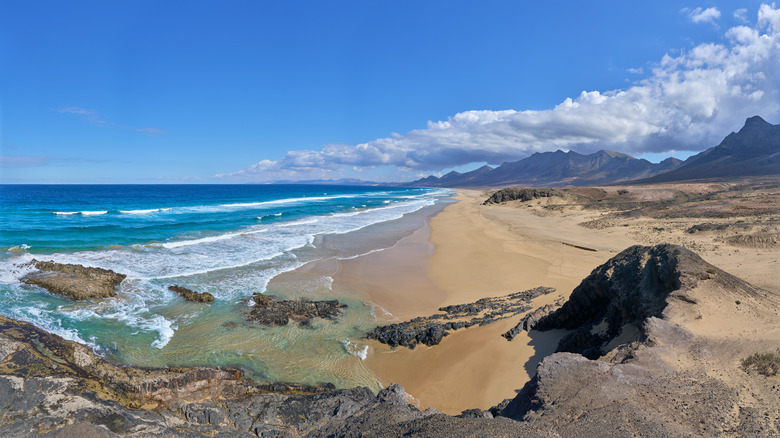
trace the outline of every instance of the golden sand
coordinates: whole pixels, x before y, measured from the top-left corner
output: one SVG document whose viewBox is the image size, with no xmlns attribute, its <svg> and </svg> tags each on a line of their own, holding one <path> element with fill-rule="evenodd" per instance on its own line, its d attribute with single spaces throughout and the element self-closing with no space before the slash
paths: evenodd
<svg viewBox="0 0 780 438">
<path fill-rule="evenodd" d="M 571 208 L 553 211 L 542 207 L 548 200 L 493 206 L 480 205 L 489 194 L 475 190 L 457 190 L 456 202 L 431 219 L 429 225 L 404 238 L 392 248 L 349 260 L 341 260 L 333 271 L 333 290 L 349 291 L 377 308 L 376 316 L 382 323 L 432 315 L 440 306 L 472 302 L 481 298 L 500 296 L 540 286 L 554 286 L 558 292 L 537 298 L 533 303 L 534 308 L 566 296 L 595 268 L 631 245 L 660 243 L 659 239 L 688 246 L 715 265 L 761 287 L 780 292 L 777 280 L 778 250 L 743 250 L 714 245 L 712 238 L 684 233 L 685 223 L 658 235 L 656 219 L 638 219 L 629 224 L 598 229 L 586 228 L 578 224 L 599 218 L 604 212 Z M 520 315 L 490 325 L 454 331 L 435 347 L 421 346 L 413 350 L 404 347 L 392 348 L 373 341 L 365 364 L 385 384 L 400 383 L 422 408 L 433 407 L 451 415 L 472 408 L 486 409 L 515 394 L 529 379 L 541 358 L 553 352 L 562 332 L 521 333 L 511 343 L 499 336 L 519 321 Z"/>
</svg>

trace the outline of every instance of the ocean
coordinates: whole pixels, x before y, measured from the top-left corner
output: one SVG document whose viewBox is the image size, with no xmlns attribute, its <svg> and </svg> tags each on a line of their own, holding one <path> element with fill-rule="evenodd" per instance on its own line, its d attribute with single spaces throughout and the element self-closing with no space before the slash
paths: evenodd
<svg viewBox="0 0 780 438">
<path fill-rule="evenodd" d="M 87 344 L 98 353 L 118 363 L 152 367 L 175 366 L 238 366 L 256 380 L 310 383 L 331 382 L 340 387 L 363 385 L 378 388 L 377 380 L 361 363 L 367 348 L 361 337 L 376 324 L 375 309 L 348 291 L 332 290 L 332 277 L 312 276 L 279 290 L 267 290 L 271 278 L 313 261 L 351 258 L 393 246 L 401 238 L 422 226 L 429 217 L 449 202 L 450 191 L 437 189 L 295 185 L 0 185 L 0 314 L 29 322 L 71 340 Z M 20 282 L 33 259 L 106 268 L 127 275 L 115 298 L 75 302 Z M 254 292 L 275 294 L 287 298 L 338 299 L 349 306 L 338 321 L 315 320 L 313 330 L 292 325 L 270 328 L 245 322 L 249 299 Z M 215 295 L 215 301 L 209 305 L 189 303 L 167 289 L 172 284 Z"/>
</svg>

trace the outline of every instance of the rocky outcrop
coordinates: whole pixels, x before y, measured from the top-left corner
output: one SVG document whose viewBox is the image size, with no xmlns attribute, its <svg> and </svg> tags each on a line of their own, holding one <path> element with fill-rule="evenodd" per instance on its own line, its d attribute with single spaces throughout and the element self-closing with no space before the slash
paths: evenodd
<svg viewBox="0 0 780 438">
<path fill-rule="evenodd" d="M 627 249 L 596 269 L 576 288 L 564 306 L 539 320 L 536 329 L 563 328 L 575 330 L 560 342 L 557 353 L 543 359 L 537 367 L 535 375 L 513 399 L 509 399 L 489 410 L 493 415 L 507 417 L 541 427 L 550 427 L 562 436 L 595 437 L 672 436 L 777 436 L 780 431 L 780 393 L 766 377 L 748 375 L 740 370 L 738 358 L 748 351 L 780 345 L 774 334 L 780 327 L 776 309 L 780 301 L 776 296 L 753 286 L 714 267 L 687 249 L 671 244 L 649 247 L 636 246 Z M 728 323 L 728 332 L 710 329 Z M 766 331 L 765 335 L 754 330 L 758 323 Z"/>
<path fill-rule="evenodd" d="M 34 259 L 30 263 L 37 271 L 28 274 L 20 279 L 24 283 L 41 287 L 52 293 L 65 296 L 75 300 L 82 300 L 92 298 L 99 298 L 112 297 L 116 295 L 115 289 L 127 276 L 106 269 L 70 264 L 63 264 L 50 261 L 38 261 Z"/>
<path fill-rule="evenodd" d="M 554 292 L 555 288 L 543 287 L 538 287 L 530 290 L 515 293 L 501 297 L 484 298 L 472 303 L 446 306 L 438 309 L 442 314 L 415 318 L 409 321 L 377 327 L 366 335 L 367 337 L 394 347 L 399 345 L 411 348 L 415 348 L 418 344 L 424 344 L 430 346 L 439 344 L 443 338 L 451 331 L 463 328 L 467 328 L 477 325 L 486 325 L 531 310 L 529 304 L 534 298 Z"/>
<path fill-rule="evenodd" d="M 256 385 L 243 379 L 239 370 L 202 368 L 147 369 L 113 366 L 81 345 L 43 331 L 29 324 L 0 316 L 0 436 L 26 437 L 51 436 L 113 437 L 128 436 L 244 437 L 275 436 L 343 437 L 376 436 L 448 437 L 453 436 L 554 437 L 554 432 L 507 419 L 449 417 L 431 409 L 422 412 L 409 404 L 403 388 L 394 384 L 375 395 L 367 388 L 336 389 L 329 385 L 314 386 L 283 384 Z"/>
<path fill-rule="evenodd" d="M 303 327 L 310 327 L 312 318 L 335 319 L 341 315 L 341 309 L 348 307 L 336 300 L 313 301 L 304 299 L 296 300 L 284 300 L 272 295 L 265 295 L 261 293 L 255 293 L 252 298 L 254 305 L 247 316 L 249 320 L 256 323 L 269 326 L 286 326 L 291 318 Z"/>
<path fill-rule="evenodd" d="M 178 285 L 168 286 L 169 290 L 178 294 L 187 301 L 194 302 L 209 303 L 214 301 L 214 297 L 212 294 L 205 292 L 199 293 L 183 287 Z"/>
<path fill-rule="evenodd" d="M 567 302 L 558 310 L 540 319 L 535 328 L 539 330 L 558 329 L 576 330 L 559 341 L 558 351 L 579 353 L 594 360 L 604 354 L 609 343 L 626 329 L 637 327 L 649 317 L 660 317 L 670 298 L 689 300 L 684 291 L 691 288 L 701 280 L 710 278 L 715 268 L 691 251 L 677 245 L 659 245 L 654 247 L 636 246 L 630 247 L 597 268 L 573 290 Z M 731 277 L 735 284 L 742 281 Z"/>
<path fill-rule="evenodd" d="M 536 199 L 557 196 L 562 196 L 558 190 L 552 189 L 526 188 L 506 188 L 494 192 L 488 199 L 483 202 L 483 205 L 499 204 L 511 201 L 516 201 L 525 202 Z"/>
<path fill-rule="evenodd" d="M 521 319 L 517 325 L 501 335 L 509 341 L 511 341 L 522 331 L 529 331 L 535 328 L 539 320 L 557 310 L 561 306 L 557 305 L 545 305 L 531 312 Z"/>
</svg>

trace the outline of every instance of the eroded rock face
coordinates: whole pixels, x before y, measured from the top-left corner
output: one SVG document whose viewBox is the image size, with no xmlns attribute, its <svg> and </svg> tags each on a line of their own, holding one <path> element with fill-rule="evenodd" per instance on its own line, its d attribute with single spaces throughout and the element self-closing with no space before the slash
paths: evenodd
<svg viewBox="0 0 780 438">
<path fill-rule="evenodd" d="M 284 300 L 272 295 L 265 295 L 261 293 L 255 293 L 252 298 L 254 305 L 248 315 L 250 321 L 269 326 L 286 326 L 291 318 L 303 327 L 310 326 L 313 318 L 335 319 L 341 315 L 342 309 L 348 307 L 336 300 L 313 301 L 304 299 L 296 300 Z"/>
<path fill-rule="evenodd" d="M 605 353 L 604 349 L 628 324 L 639 325 L 648 317 L 660 317 L 670 296 L 686 300 L 685 289 L 695 286 L 698 281 L 710 278 L 709 270 L 715 273 L 715 268 L 691 251 L 679 246 L 666 244 L 651 247 L 635 246 L 628 248 L 591 272 L 572 292 L 567 302 L 558 310 L 540 319 L 534 327 L 539 330 L 556 329 L 576 330 L 560 341 L 557 351 L 579 353 L 593 360 Z"/>
<path fill-rule="evenodd" d="M 106 269 L 69 264 L 62 264 L 51 261 L 42 261 L 32 260 L 30 263 L 39 271 L 27 274 L 20 280 L 24 283 L 39 286 L 55 294 L 62 295 L 77 300 L 112 297 L 116 295 L 115 289 L 127 276 Z"/>
<path fill-rule="evenodd" d="M 187 301 L 194 302 L 209 303 L 214 301 L 214 297 L 212 294 L 205 292 L 199 293 L 183 287 L 178 285 L 168 286 L 169 290 L 178 294 Z"/>
</svg>

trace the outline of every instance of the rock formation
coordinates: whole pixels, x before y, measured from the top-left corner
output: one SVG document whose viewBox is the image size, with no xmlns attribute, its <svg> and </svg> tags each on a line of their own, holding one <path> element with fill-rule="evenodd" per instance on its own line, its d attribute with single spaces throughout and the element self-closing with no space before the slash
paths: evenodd
<svg viewBox="0 0 780 438">
<path fill-rule="evenodd" d="M 261 293 L 255 293 L 252 298 L 254 305 L 248 315 L 248 319 L 259 324 L 271 326 L 280 326 L 287 325 L 290 319 L 295 320 L 301 326 L 306 327 L 311 325 L 311 319 L 316 317 L 327 319 L 334 319 L 341 315 L 341 309 L 347 307 L 336 300 L 313 301 L 304 299 L 296 300 L 284 300 L 272 295 L 265 295 Z"/>
<path fill-rule="evenodd" d="M 305 436 L 314 437 L 339 436 L 479 436 L 483 434 L 500 437 L 523 436 L 543 438 L 557 436 L 545 428 L 536 428 L 507 419 L 449 417 L 431 409 L 421 412 L 407 402 L 403 388 L 394 384 L 375 395 L 368 388 L 336 389 L 331 385 L 313 386 L 281 384 L 257 385 L 242 379 L 240 370 L 232 369 L 190 368 L 146 369 L 114 366 L 81 345 L 41 330 L 29 324 L 0 316 L 0 436 L 19 437 L 45 436 L 118 437 L 122 436 L 211 437 Z"/>
<path fill-rule="evenodd" d="M 415 318 L 409 321 L 377 327 L 366 335 L 367 337 L 394 347 L 399 345 L 411 348 L 415 348 L 417 344 L 424 344 L 430 346 L 439 344 L 443 337 L 447 336 L 449 331 L 465 328 L 477 325 L 486 325 L 531 310 L 529 304 L 534 298 L 554 292 L 555 288 L 543 287 L 538 287 L 530 290 L 514 293 L 506 296 L 481 299 L 473 303 L 446 306 L 438 309 L 442 314 Z"/>
<path fill-rule="evenodd" d="M 777 436 L 780 431 L 780 391 L 774 378 L 748 374 L 740 366 L 740 360 L 757 350 L 774 351 L 780 343 L 780 319 L 775 312 L 780 302 L 775 295 L 757 288 L 714 267 L 689 250 L 672 244 L 649 247 L 635 246 L 624 251 L 593 271 L 572 293 L 570 299 L 560 309 L 539 320 L 536 329 L 565 328 L 575 331 L 560 341 L 558 352 L 542 360 L 535 375 L 513 399 L 508 399 L 489 411 L 496 416 L 504 416 L 541 427 L 550 427 L 562 436 L 600 437 L 661 436 Z"/>
<path fill-rule="evenodd" d="M 554 189 L 524 188 L 506 188 L 494 192 L 488 199 L 483 202 L 483 205 L 499 204 L 511 201 L 518 201 L 525 202 L 536 199 L 557 196 L 562 196 L 562 192 Z"/>
<path fill-rule="evenodd" d="M 558 310 L 540 319 L 534 327 L 540 331 L 555 328 L 576 330 L 559 341 L 558 351 L 579 353 L 591 359 L 598 358 L 610 349 L 610 342 L 620 335 L 633 331 L 638 335 L 637 329 L 648 317 L 660 317 L 670 298 L 696 303 L 694 299 L 686 295 L 686 291 L 692 288 L 701 280 L 710 278 L 717 269 L 704 261 L 696 254 L 682 247 L 671 245 L 659 245 L 652 247 L 636 246 L 630 247 L 597 268 L 573 290 L 567 302 Z M 735 287 L 745 287 L 746 283 L 723 272 L 720 276 L 721 281 L 729 281 Z"/>
<path fill-rule="evenodd" d="M 182 297 L 187 301 L 194 302 L 209 303 L 214 301 L 214 297 L 212 294 L 205 292 L 199 293 L 183 287 L 178 285 L 168 286 L 169 290 L 176 293 Z"/>
<path fill-rule="evenodd" d="M 55 294 L 62 295 L 77 300 L 82 300 L 92 298 L 99 298 L 112 297 L 116 295 L 115 289 L 127 276 L 106 269 L 69 264 L 62 264 L 51 261 L 38 261 L 34 259 L 29 263 L 38 271 L 29 273 L 20 280 L 24 283 L 39 286 Z"/>
<path fill-rule="evenodd" d="M 559 306 L 555 305 L 545 305 L 531 312 L 522 318 L 518 324 L 508 331 L 501 335 L 511 342 L 521 331 L 529 331 L 535 328 L 539 320 L 558 309 Z"/>
</svg>

